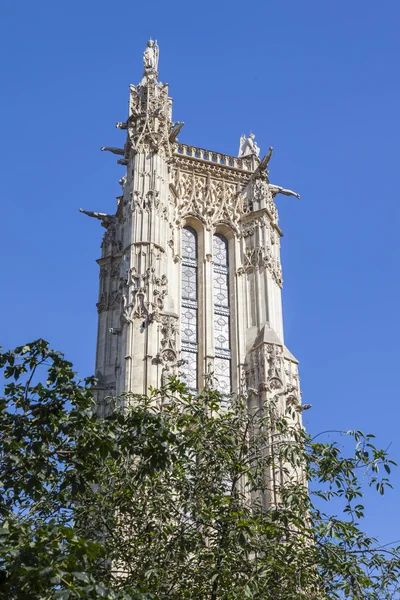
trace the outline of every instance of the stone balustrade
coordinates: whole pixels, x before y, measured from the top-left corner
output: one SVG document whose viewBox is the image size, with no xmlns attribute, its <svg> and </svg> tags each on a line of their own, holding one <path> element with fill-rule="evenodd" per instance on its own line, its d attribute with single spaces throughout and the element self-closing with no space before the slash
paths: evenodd
<svg viewBox="0 0 400 600">
<path fill-rule="evenodd" d="M 234 157 L 185 144 L 178 143 L 177 148 L 175 153 L 183 157 L 187 157 L 209 162 L 214 164 L 246 171 L 254 171 L 260 161 L 253 155 L 246 156 L 241 158 Z"/>
</svg>

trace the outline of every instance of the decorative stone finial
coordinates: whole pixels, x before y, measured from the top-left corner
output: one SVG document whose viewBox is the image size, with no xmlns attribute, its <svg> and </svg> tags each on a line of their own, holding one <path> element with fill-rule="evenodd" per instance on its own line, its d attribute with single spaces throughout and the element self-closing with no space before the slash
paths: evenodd
<svg viewBox="0 0 400 600">
<path fill-rule="evenodd" d="M 147 46 L 143 54 L 144 71 L 143 75 L 146 76 L 153 75 L 157 75 L 158 64 L 159 56 L 159 48 L 157 42 L 150 39 L 147 43 Z"/>
<path fill-rule="evenodd" d="M 240 143 L 238 157 L 241 158 L 245 156 L 252 155 L 259 157 L 260 149 L 257 144 L 254 140 L 255 136 L 252 132 L 247 138 L 246 135 L 242 135 L 240 139 Z"/>
</svg>

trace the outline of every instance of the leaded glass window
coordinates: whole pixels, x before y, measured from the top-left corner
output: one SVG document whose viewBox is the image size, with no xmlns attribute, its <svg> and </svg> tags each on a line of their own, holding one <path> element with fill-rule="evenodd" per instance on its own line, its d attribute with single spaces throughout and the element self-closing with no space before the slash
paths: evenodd
<svg viewBox="0 0 400 600">
<path fill-rule="evenodd" d="M 231 392 L 231 370 L 230 359 L 223 358 L 216 356 L 214 364 L 214 375 L 216 382 L 216 389 L 222 393 L 226 394 Z"/>
<path fill-rule="evenodd" d="M 198 388 L 198 295 L 197 268 L 197 234 L 191 227 L 184 227 L 182 231 L 182 286 L 181 309 L 181 357 L 185 362 L 182 367 L 182 374 L 189 390 L 194 391 Z"/>
<path fill-rule="evenodd" d="M 213 291 L 214 313 L 214 337 L 215 355 L 214 372 L 216 389 L 225 394 L 231 392 L 231 361 L 230 328 L 229 289 L 228 256 L 228 248 L 226 238 L 219 234 L 213 235 Z"/>
</svg>

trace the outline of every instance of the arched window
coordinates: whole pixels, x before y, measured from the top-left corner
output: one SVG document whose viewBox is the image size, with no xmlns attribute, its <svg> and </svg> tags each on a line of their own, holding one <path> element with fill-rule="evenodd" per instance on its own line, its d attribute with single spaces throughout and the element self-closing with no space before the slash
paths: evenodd
<svg viewBox="0 0 400 600">
<path fill-rule="evenodd" d="M 228 246 L 226 238 L 218 233 L 213 236 L 213 291 L 214 313 L 214 339 L 215 353 L 214 372 L 216 389 L 223 393 L 231 393 L 231 357 L 230 334 L 229 280 L 228 269 Z"/>
<path fill-rule="evenodd" d="M 182 231 L 182 286 L 181 309 L 181 358 L 186 361 L 182 368 L 182 373 L 185 377 L 185 381 L 189 390 L 194 391 L 198 389 L 198 292 L 197 269 L 197 234 L 191 227 L 184 227 Z"/>
</svg>

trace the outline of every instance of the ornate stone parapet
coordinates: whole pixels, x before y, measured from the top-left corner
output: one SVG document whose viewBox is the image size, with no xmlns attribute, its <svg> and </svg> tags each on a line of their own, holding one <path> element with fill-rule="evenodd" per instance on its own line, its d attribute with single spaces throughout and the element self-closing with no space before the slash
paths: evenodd
<svg viewBox="0 0 400 600">
<path fill-rule="evenodd" d="M 210 163 L 221 166 L 245 171 L 252 172 L 257 168 L 259 161 L 256 156 L 250 155 L 239 158 L 217 152 L 204 149 L 186 144 L 178 143 L 175 150 L 175 155 L 187 157 L 196 161 L 201 161 Z"/>
</svg>

